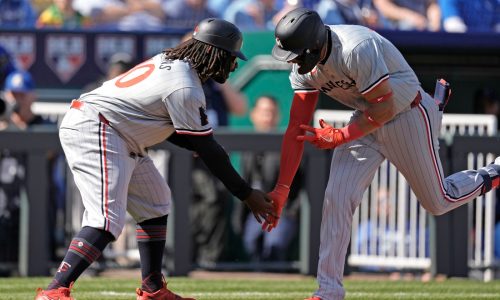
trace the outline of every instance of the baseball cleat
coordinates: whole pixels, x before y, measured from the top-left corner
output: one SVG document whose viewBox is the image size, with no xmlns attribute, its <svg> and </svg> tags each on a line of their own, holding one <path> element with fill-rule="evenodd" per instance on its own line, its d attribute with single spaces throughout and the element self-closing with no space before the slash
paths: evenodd
<svg viewBox="0 0 500 300">
<path fill-rule="evenodd" d="M 75 300 L 70 294 L 70 289 L 71 291 L 72 283 L 69 288 L 64 287 L 56 288 L 58 289 L 44 290 L 38 287 L 36 291 L 37 295 L 35 296 L 35 300 Z"/>
<path fill-rule="evenodd" d="M 315 296 L 313 297 L 312 297 L 304 299 L 305 300 L 322 300 L 322 299 L 316 296 Z"/>
<path fill-rule="evenodd" d="M 139 288 L 136 289 L 137 296 L 137 300 L 197 300 L 193 298 L 184 298 L 176 294 L 175 294 L 168 289 L 166 283 L 164 283 L 163 287 L 157 291 L 153 293 L 151 293 L 144 291 Z"/>
</svg>

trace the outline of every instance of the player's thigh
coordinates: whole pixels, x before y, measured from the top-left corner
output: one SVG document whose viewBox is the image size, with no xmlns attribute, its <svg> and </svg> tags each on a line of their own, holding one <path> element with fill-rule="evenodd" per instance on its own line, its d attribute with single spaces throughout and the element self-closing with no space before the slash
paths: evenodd
<svg viewBox="0 0 500 300">
<path fill-rule="evenodd" d="M 71 125 L 60 128 L 59 133 L 66 159 L 73 174 L 75 183 L 81 194 L 85 212 L 82 225 L 103 229 L 111 232 L 115 237 L 119 235 L 123 226 L 125 217 L 128 185 L 135 163 L 128 155 L 127 145 L 112 128 L 100 122 L 84 116 L 78 110 L 70 110 L 75 112 L 75 118 L 81 118 L 78 122 L 74 121 Z"/>
<path fill-rule="evenodd" d="M 164 178 L 158 170 L 149 156 L 141 158 L 137 158 L 138 163 L 132 175 L 129 186 L 128 193 L 128 203 L 127 210 L 137 222 L 159 217 L 169 214 L 171 206 L 171 192 Z"/>
<path fill-rule="evenodd" d="M 360 202 L 364 192 L 373 179 L 374 175 L 384 158 L 378 150 L 379 147 L 372 134 L 362 138 L 340 146 L 335 149 L 332 156 L 329 179 L 325 193 L 325 201 L 332 201 L 333 209 L 343 209 L 348 208 L 353 212 Z"/>
<path fill-rule="evenodd" d="M 438 137 L 440 122 L 440 113 L 432 100 L 425 97 L 420 105 L 400 115 L 394 120 L 383 127 L 385 139 L 384 145 L 382 151 L 386 157 L 390 160 L 405 177 L 419 200 L 425 208 L 430 208 L 429 205 L 436 201 L 444 201 L 442 194 L 444 190 L 443 180 L 444 178 L 439 153 L 439 144 Z"/>
</svg>

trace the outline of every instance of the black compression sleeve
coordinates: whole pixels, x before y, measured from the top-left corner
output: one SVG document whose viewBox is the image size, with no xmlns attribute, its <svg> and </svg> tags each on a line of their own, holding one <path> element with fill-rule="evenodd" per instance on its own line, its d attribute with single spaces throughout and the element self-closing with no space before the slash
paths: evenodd
<svg viewBox="0 0 500 300">
<path fill-rule="evenodd" d="M 185 135 L 177 134 L 175 131 L 171 136 L 167 138 L 168 139 L 166 140 L 175 145 L 192 151 L 195 151 L 192 147 L 189 141 L 186 137 L 188 137 L 188 135 Z"/>
<path fill-rule="evenodd" d="M 241 200 L 247 199 L 253 189 L 241 177 L 233 167 L 226 152 L 217 142 L 213 137 L 213 135 L 197 136 L 191 135 L 181 135 L 178 137 L 183 139 L 183 147 L 197 152 L 200 157 L 207 166 L 210 171 L 221 181 L 232 194 Z"/>
</svg>

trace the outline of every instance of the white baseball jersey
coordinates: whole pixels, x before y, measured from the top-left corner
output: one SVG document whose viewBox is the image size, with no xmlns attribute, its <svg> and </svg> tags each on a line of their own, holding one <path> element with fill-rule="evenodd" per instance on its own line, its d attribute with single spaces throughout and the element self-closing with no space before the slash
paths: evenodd
<svg viewBox="0 0 500 300">
<path fill-rule="evenodd" d="M 143 62 L 124 74 L 106 82 L 100 87 L 81 96 L 80 100 L 91 105 L 101 113 L 123 137 L 127 141 L 134 152 L 143 153 L 146 148 L 163 141 L 175 131 L 185 134 L 207 134 L 212 131 L 205 114 L 206 107 L 204 95 L 200 80 L 195 70 L 191 68 L 188 62 L 179 60 L 173 61 L 165 60 L 162 54 L 158 54 L 150 60 Z"/>
<path fill-rule="evenodd" d="M 103 229 L 118 237 L 122 230 L 127 209 L 137 222 L 166 215 L 170 210 L 170 189 L 147 154 L 147 148 L 164 140 L 175 131 L 181 134 L 208 134 L 212 132 L 205 113 L 205 100 L 200 80 L 196 72 L 187 61 L 171 61 L 164 58 L 162 53 L 140 64 L 123 74 L 106 82 L 100 87 L 81 96 L 78 103 L 66 114 L 60 128 L 60 139 L 69 165 L 73 173 L 75 182 L 81 193 L 85 211 L 82 225 Z"/>
<path fill-rule="evenodd" d="M 312 90 L 319 90 L 338 101 L 356 110 L 354 116 L 358 115 L 368 107 L 368 102 L 362 95 L 376 88 L 383 80 L 389 80 L 394 95 L 396 117 L 371 134 L 337 147 L 333 153 L 329 180 L 325 194 L 322 219 L 318 274 L 319 288 L 315 295 L 324 300 L 344 299 L 345 294 L 342 283 L 342 278 L 346 253 L 351 233 L 352 215 L 359 204 L 376 171 L 385 158 L 391 161 L 406 178 L 424 208 L 433 214 L 442 214 L 471 200 L 479 195 L 483 186 L 483 177 L 473 170 L 460 172 L 444 178 L 440 160 L 438 154 L 439 145 L 438 140 L 442 115 L 432 97 L 423 91 L 415 74 L 396 47 L 383 37 L 368 28 L 354 25 L 335 25 L 329 27 L 331 31 L 327 58 L 319 64 L 309 73 L 302 75 L 298 74 L 296 64 L 293 68 L 290 77 L 292 88 L 297 92 Z M 412 103 L 419 92 L 423 96 L 419 105 L 412 107 Z M 489 174 L 495 175 L 493 170 L 488 169 Z"/>
</svg>

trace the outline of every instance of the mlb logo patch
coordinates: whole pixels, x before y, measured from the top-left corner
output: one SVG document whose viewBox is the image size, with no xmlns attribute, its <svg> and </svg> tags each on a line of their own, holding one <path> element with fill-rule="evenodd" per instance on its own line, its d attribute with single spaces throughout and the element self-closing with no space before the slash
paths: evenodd
<svg viewBox="0 0 500 300">
<path fill-rule="evenodd" d="M 16 33 L 0 33 L 0 44 L 5 47 L 15 60 L 17 65 L 24 70 L 28 70 L 33 64 L 35 60 L 36 56 L 36 38 L 34 34 Z"/>
<path fill-rule="evenodd" d="M 136 38 L 131 35 L 121 35 L 105 34 L 101 34 L 96 36 L 95 47 L 95 61 L 97 66 L 98 66 L 104 74 L 107 70 L 112 56 L 118 53 L 122 53 L 127 54 L 132 58 L 136 58 Z"/>
<path fill-rule="evenodd" d="M 86 40 L 84 35 L 78 34 L 49 34 L 46 39 L 46 44 L 45 59 L 47 64 L 63 83 L 67 83 L 75 74 L 79 70 L 86 60 Z"/>
</svg>

